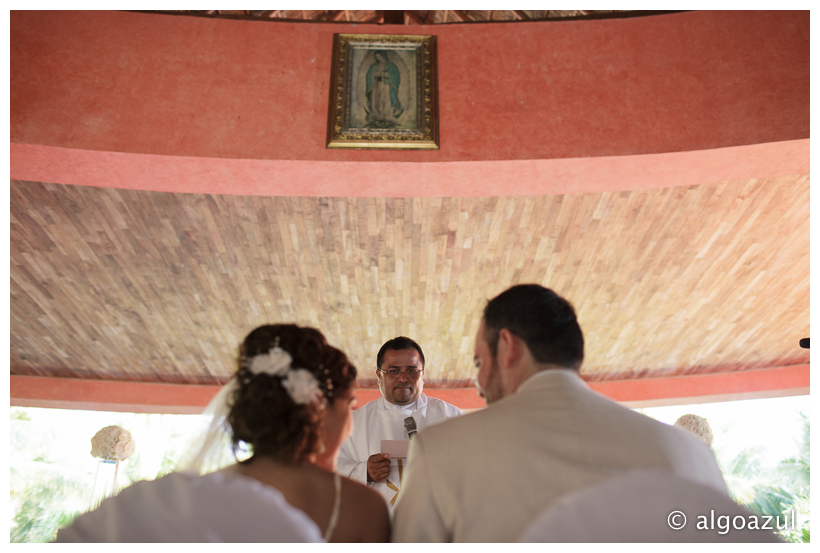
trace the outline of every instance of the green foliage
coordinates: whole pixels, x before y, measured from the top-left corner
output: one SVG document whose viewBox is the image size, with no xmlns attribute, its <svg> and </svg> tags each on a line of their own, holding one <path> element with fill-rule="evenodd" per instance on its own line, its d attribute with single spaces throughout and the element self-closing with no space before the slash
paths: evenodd
<svg viewBox="0 0 820 553">
<path fill-rule="evenodd" d="M 786 459 L 773 468 L 762 468 L 759 457 L 759 448 L 747 448 L 741 451 L 724 466 L 724 474 L 731 496 L 736 501 L 758 515 L 779 516 L 782 522 L 784 513 L 793 512 L 797 514 L 798 524 L 794 530 L 790 528 L 779 531 L 780 535 L 787 541 L 809 543 L 810 533 L 810 519 L 801 519 L 810 514 L 810 419 L 801 413 L 803 419 L 802 438 L 797 457 Z"/>
<path fill-rule="evenodd" d="M 11 420 L 25 420 L 29 422 L 30 418 L 27 412 L 23 409 L 11 409 Z"/>
<path fill-rule="evenodd" d="M 47 542 L 54 539 L 58 529 L 70 524 L 78 514 L 91 508 L 95 495 L 107 489 L 104 483 L 110 484 L 114 473 L 111 466 L 104 466 L 90 455 L 91 445 L 90 440 L 97 429 L 114 424 L 141 433 L 134 455 L 119 464 L 116 487 L 120 489 L 138 480 L 158 478 L 172 471 L 190 439 L 183 429 L 188 422 L 173 415 L 114 413 L 61 412 L 57 410 L 15 408 L 10 411 L 10 464 L 11 520 L 10 541 L 15 542 Z M 83 428 L 80 436 L 64 425 L 71 425 L 77 420 Z"/>
<path fill-rule="evenodd" d="M 160 478 L 168 474 L 173 471 L 179 460 L 180 455 L 175 452 L 167 449 L 162 460 L 160 468 L 156 475 L 156 479 Z"/>
<path fill-rule="evenodd" d="M 11 411 L 10 436 L 11 447 L 10 498 L 12 514 L 10 537 L 10 542 L 48 542 L 54 539 L 58 528 L 70 523 L 86 506 L 89 498 L 87 492 L 89 474 L 52 462 L 50 445 L 54 434 L 34 423 L 25 409 L 16 409 Z"/>
<path fill-rule="evenodd" d="M 12 506 L 18 504 L 12 523 L 10 534 L 10 542 L 15 543 L 23 542 L 36 543 L 51 542 L 56 536 L 57 530 L 69 524 L 80 514 L 80 510 L 67 508 L 64 500 L 69 496 L 83 491 L 78 483 L 70 478 L 54 473 L 46 475 L 28 483 L 22 491 L 17 493 L 12 490 L 11 497 Z"/>
</svg>

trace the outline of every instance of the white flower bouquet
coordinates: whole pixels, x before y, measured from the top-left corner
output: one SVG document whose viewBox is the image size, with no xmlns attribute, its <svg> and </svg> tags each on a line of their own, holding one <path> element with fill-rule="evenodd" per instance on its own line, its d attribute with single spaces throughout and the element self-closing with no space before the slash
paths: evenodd
<svg viewBox="0 0 820 553">
<path fill-rule="evenodd" d="M 682 416 L 676 421 L 674 425 L 687 430 L 693 433 L 702 439 L 706 444 L 711 446 L 713 439 L 713 431 L 705 418 L 692 414 L 688 414 Z"/>
<path fill-rule="evenodd" d="M 98 431 L 92 439 L 92 448 L 91 453 L 93 457 L 109 460 L 119 461 L 127 459 L 134 453 L 135 445 L 130 432 L 118 426 L 109 426 Z"/>
</svg>

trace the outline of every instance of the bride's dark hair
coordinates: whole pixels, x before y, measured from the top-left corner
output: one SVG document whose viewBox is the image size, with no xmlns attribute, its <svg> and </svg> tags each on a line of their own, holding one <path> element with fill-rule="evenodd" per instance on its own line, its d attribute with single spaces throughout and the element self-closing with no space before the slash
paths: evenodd
<svg viewBox="0 0 820 553">
<path fill-rule="evenodd" d="M 248 444 L 254 455 L 266 455 L 288 463 L 304 461 L 316 448 L 321 437 L 319 432 L 326 404 L 345 394 L 356 378 L 357 370 L 343 352 L 329 345 L 321 332 L 313 328 L 279 324 L 258 327 L 247 336 L 240 347 L 236 376 L 238 387 L 230 401 L 231 406 L 228 419 L 232 432 L 232 442 L 235 453 L 241 441 Z M 267 354 L 277 346 L 288 352 L 292 358 L 291 367 L 308 370 L 316 379 L 322 392 L 320 399 L 304 404 L 296 404 L 282 384 L 282 378 L 266 374 L 255 374 L 248 369 L 255 355 Z"/>
</svg>

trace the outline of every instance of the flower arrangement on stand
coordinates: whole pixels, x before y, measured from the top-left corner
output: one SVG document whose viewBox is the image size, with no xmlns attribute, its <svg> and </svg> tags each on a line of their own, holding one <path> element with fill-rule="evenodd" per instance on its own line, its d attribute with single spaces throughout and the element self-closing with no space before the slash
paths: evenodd
<svg viewBox="0 0 820 553">
<path fill-rule="evenodd" d="M 104 428 L 97 432 L 91 440 L 92 445 L 91 456 L 100 459 L 95 477 L 91 508 L 96 508 L 103 499 L 114 495 L 120 461 L 126 460 L 134 453 L 135 443 L 129 431 L 117 426 L 113 425 Z M 100 479 L 101 469 L 103 474 Z M 110 479 L 110 486 L 107 484 Z"/>
<path fill-rule="evenodd" d="M 713 442 L 713 432 L 708 422 L 705 418 L 692 414 L 686 414 L 677 419 L 677 421 L 673 425 L 689 431 L 693 433 L 703 440 L 707 445 L 711 446 Z"/>
</svg>

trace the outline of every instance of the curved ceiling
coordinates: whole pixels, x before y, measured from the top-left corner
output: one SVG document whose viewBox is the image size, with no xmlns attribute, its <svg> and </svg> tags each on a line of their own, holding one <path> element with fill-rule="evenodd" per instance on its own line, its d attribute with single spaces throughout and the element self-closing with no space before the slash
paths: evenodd
<svg viewBox="0 0 820 553">
<path fill-rule="evenodd" d="M 809 176 L 803 175 L 631 191 L 513 197 L 433 198 L 274 197 L 168 193 L 11 181 L 11 369 L 18 374 L 190 383 L 223 383 L 231 373 L 234 347 L 253 326 L 272 321 L 294 321 L 320 328 L 362 368 L 365 385 L 379 345 L 395 335 L 411 335 L 427 350 L 429 383 L 440 386 L 465 386 L 472 377 L 472 343 L 484 303 L 511 283 L 539 281 L 573 301 L 588 342 L 583 374 L 593 380 L 754 369 L 808 363 L 808 352 L 796 346 L 808 333 L 809 247 Z"/>
<path fill-rule="evenodd" d="M 809 332 L 809 177 L 807 105 L 790 106 L 790 117 L 771 122 L 771 128 L 794 137 L 718 148 L 637 155 L 435 163 L 386 161 L 244 159 L 60 147 L 60 140 L 29 143 L 20 136 L 48 136 L 52 127 L 30 123 L 75 117 L 82 125 L 64 125 L 65 141 L 98 140 L 114 122 L 95 117 L 93 97 L 74 112 L 51 113 L 52 103 L 13 93 L 10 202 L 11 374 L 185 384 L 219 384 L 231 375 L 236 345 L 254 325 L 285 320 L 317 327 L 352 356 L 366 386 L 371 386 L 375 353 L 385 340 L 404 333 L 419 341 L 425 349 L 429 387 L 471 387 L 473 339 L 485 301 L 517 282 L 539 282 L 554 289 L 574 303 L 588 344 L 583 374 L 590 381 L 635 381 L 672 376 L 734 373 L 808 365 L 810 353 L 797 345 Z M 47 49 L 22 52 L 12 49 L 12 91 L 45 77 L 18 61 L 49 57 Z M 761 108 L 747 116 L 765 119 L 780 105 L 748 95 Z M 793 76 L 806 87 L 794 90 L 794 99 L 809 98 L 801 66 Z M 739 137 L 749 119 L 742 114 L 730 122 Z M 121 103 L 135 115 L 152 105 Z M 638 108 L 618 115 L 625 121 L 642 114 Z M 658 128 L 658 135 L 686 134 L 679 130 Z M 321 138 L 305 133 L 320 152 Z M 317 114 L 325 96 L 309 107 Z M 755 68 L 756 78 L 766 75 L 766 67 Z M 139 18 L 139 32 L 152 26 Z M 707 129 L 709 112 L 698 123 Z"/>
</svg>

